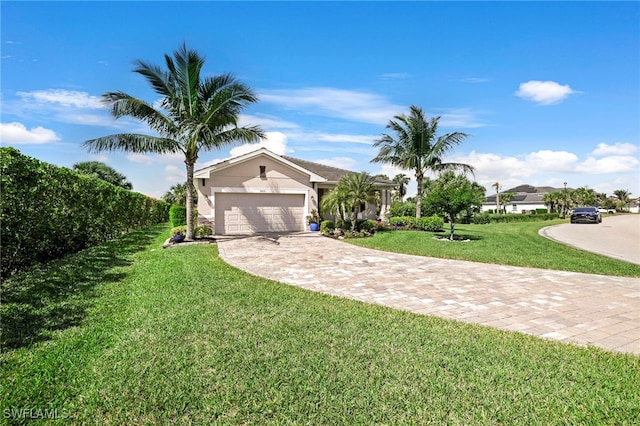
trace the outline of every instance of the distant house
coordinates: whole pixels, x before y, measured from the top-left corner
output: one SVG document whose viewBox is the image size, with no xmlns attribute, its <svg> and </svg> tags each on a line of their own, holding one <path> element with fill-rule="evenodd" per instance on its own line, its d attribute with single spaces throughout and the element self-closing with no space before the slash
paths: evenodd
<svg viewBox="0 0 640 426">
<path fill-rule="evenodd" d="M 506 212 L 518 214 L 525 213 L 535 212 L 536 209 L 548 209 L 542 198 L 547 194 L 564 190 L 564 188 L 556 188 L 547 186 L 537 187 L 525 184 L 504 191 L 500 191 L 500 194 L 505 193 L 514 193 L 515 195 L 511 201 L 510 206 L 506 206 Z M 487 197 L 485 201 L 482 205 L 482 213 L 491 210 L 496 211 L 496 198 L 498 194 L 494 194 Z"/>
<path fill-rule="evenodd" d="M 263 148 L 252 152 L 229 159 L 199 170 L 194 173 L 194 180 L 198 193 L 198 222 L 212 227 L 216 234 L 248 234 L 268 232 L 283 232 L 302 231 L 307 228 L 306 217 L 313 210 L 318 210 L 323 197 L 336 186 L 341 177 L 351 171 L 277 154 Z M 375 219 L 377 208 L 384 214 L 391 204 L 391 192 L 395 185 L 392 181 L 376 179 L 375 186 L 380 192 L 380 206 L 370 205 L 362 217 Z"/>
</svg>

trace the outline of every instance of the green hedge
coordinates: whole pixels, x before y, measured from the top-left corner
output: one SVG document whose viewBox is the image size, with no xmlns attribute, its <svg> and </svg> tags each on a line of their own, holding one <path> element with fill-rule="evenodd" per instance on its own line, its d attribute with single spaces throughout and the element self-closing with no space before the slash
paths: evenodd
<svg viewBox="0 0 640 426">
<path fill-rule="evenodd" d="M 495 214 L 483 213 L 481 214 L 477 214 L 472 218 L 471 222 L 475 224 L 502 223 L 525 222 L 543 221 L 550 220 L 554 220 L 559 218 L 559 213 L 530 214 Z"/>
<path fill-rule="evenodd" d="M 22 155 L 17 149 L 0 147 L 0 165 L 2 192 L 0 211 L 1 266 L 0 274 L 2 278 L 36 263 L 51 260 L 119 236 L 126 232 L 167 221 L 169 207 L 167 203 L 118 187 L 96 178 L 79 174 L 69 169 L 59 167 Z"/>
<path fill-rule="evenodd" d="M 439 232 L 443 230 L 444 224 L 444 220 L 438 216 L 432 216 L 416 218 L 412 216 L 390 217 L 390 226 L 402 226 L 406 228 L 421 230 L 432 232 Z"/>
<path fill-rule="evenodd" d="M 182 226 L 187 224 L 187 219 L 186 206 L 172 205 L 169 210 L 169 219 L 171 223 L 172 227 Z"/>
</svg>

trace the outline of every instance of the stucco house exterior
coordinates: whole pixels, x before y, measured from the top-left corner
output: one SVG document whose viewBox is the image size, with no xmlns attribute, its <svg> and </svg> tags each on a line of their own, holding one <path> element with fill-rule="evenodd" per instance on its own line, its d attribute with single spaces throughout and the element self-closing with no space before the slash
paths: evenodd
<svg viewBox="0 0 640 426">
<path fill-rule="evenodd" d="M 211 226 L 216 235 L 265 233 L 272 232 L 293 232 L 307 229 L 306 217 L 313 210 L 318 210 L 322 197 L 337 185 L 338 180 L 350 171 L 276 154 L 264 148 L 229 159 L 195 171 L 194 182 L 198 192 L 198 223 Z M 380 216 L 384 215 L 391 203 L 391 192 L 394 185 L 392 181 L 377 179 L 376 186 L 380 192 Z M 363 217 L 376 219 L 376 206 L 369 206 Z"/>
<path fill-rule="evenodd" d="M 516 214 L 529 213 L 538 209 L 548 209 L 543 200 L 544 196 L 549 193 L 563 191 L 563 188 L 556 188 L 547 186 L 539 187 L 535 187 L 531 185 L 524 184 L 501 192 L 502 193 L 510 192 L 515 194 L 511 202 L 511 206 L 506 206 L 506 212 Z M 496 211 L 496 193 L 487 197 L 482 205 L 481 211 L 484 212 L 490 210 Z"/>
</svg>

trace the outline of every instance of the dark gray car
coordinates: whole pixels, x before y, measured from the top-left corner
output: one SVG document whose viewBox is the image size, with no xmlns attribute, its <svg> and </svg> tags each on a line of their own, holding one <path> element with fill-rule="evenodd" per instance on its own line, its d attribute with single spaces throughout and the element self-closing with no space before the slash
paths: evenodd
<svg viewBox="0 0 640 426">
<path fill-rule="evenodd" d="M 597 207 L 578 207 L 571 213 L 570 220 L 571 223 L 593 223 L 597 224 L 602 222 L 602 218 L 599 211 Z"/>
</svg>

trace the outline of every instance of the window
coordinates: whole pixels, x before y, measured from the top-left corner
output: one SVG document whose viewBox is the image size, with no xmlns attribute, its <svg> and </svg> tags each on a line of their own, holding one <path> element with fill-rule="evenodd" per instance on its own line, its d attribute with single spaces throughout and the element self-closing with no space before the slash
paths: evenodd
<svg viewBox="0 0 640 426">
<path fill-rule="evenodd" d="M 266 179 L 266 166 L 261 165 L 260 167 L 259 165 L 260 174 L 260 178 L 262 179 Z"/>
</svg>

